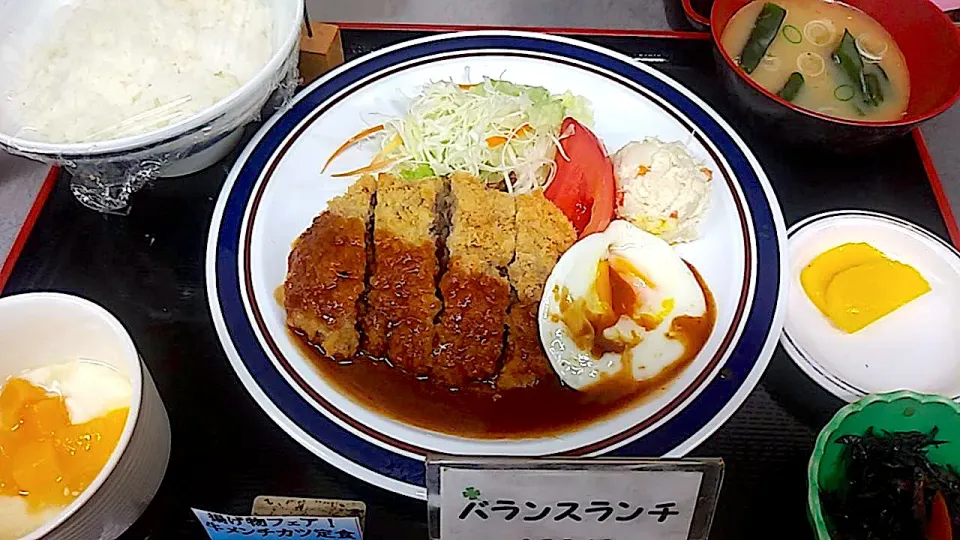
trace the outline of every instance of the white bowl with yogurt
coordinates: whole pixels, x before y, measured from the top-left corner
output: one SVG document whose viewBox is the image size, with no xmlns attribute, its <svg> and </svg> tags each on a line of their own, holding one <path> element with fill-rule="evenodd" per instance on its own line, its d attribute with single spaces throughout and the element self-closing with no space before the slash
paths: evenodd
<svg viewBox="0 0 960 540">
<path fill-rule="evenodd" d="M 106 463 L 92 482 L 69 503 L 58 511 L 46 511 L 39 516 L 26 512 L 26 505 L 9 497 L 0 497 L 0 522 L 0 539 L 21 537 L 25 540 L 94 538 L 105 540 L 117 538 L 141 515 L 159 488 L 167 466 L 170 450 L 170 429 L 166 412 L 150 373 L 140 358 L 133 341 L 119 321 L 100 306 L 80 298 L 58 293 L 29 293 L 0 298 L 0 348 L 4 353 L 0 371 L 0 382 L 12 376 L 22 376 L 31 380 L 51 381 L 59 378 L 66 397 L 69 384 L 84 386 L 83 378 L 97 370 L 64 370 L 62 365 L 67 362 L 96 362 L 129 380 L 129 412 L 119 440 Z M 98 394 L 105 388 L 119 388 L 115 381 L 107 380 L 98 385 Z M 81 388 L 73 394 L 89 402 Z M 72 415 L 78 406 L 71 405 L 68 397 L 67 403 Z M 112 398 L 125 396 L 121 387 Z"/>
</svg>

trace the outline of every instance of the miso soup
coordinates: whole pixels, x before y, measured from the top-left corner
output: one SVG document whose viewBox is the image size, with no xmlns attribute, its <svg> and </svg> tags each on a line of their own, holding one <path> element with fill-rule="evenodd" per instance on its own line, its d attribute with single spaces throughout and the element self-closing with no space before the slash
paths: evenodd
<svg viewBox="0 0 960 540">
<path fill-rule="evenodd" d="M 910 79 L 903 55 L 889 33 L 869 15 L 844 3 L 819 0 L 756 0 L 741 8 L 729 21 L 721 37 L 721 46 L 751 78 L 764 88 L 800 107 L 834 117 L 866 121 L 886 121 L 900 119 L 905 113 L 909 99 Z"/>
</svg>

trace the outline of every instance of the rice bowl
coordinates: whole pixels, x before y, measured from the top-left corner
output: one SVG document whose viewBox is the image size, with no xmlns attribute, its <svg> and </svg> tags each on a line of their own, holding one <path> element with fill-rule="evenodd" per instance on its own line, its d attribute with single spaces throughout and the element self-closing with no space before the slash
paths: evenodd
<svg viewBox="0 0 960 540">
<path fill-rule="evenodd" d="M 275 88 L 292 80 L 295 75 L 296 57 L 304 6 L 295 0 L 270 0 L 267 4 L 269 8 L 273 50 L 266 64 L 244 84 L 212 105 L 189 116 L 154 130 L 95 142 L 53 143 L 33 140 L 20 136 L 11 119 L 0 119 L 0 148 L 35 160 L 79 167 L 84 176 L 106 177 L 102 187 L 112 188 L 118 184 L 127 191 L 122 201 L 109 201 L 117 207 L 125 207 L 127 193 L 141 186 L 134 182 L 144 175 L 147 179 L 162 175 L 165 168 L 179 160 L 192 156 L 235 134 L 237 128 L 254 119 Z M 40 43 L 49 23 L 66 2 L 62 0 L 48 0 L 30 3 L 2 0 L 0 4 L 0 81 L 13 81 L 18 59 L 25 57 L 24 49 Z M 201 167 L 210 164 L 221 156 L 212 159 L 202 160 L 195 165 Z M 222 157 L 231 147 L 222 145 L 217 148 Z M 0 94 L 8 94 L 9 88 L 0 88 Z"/>
</svg>

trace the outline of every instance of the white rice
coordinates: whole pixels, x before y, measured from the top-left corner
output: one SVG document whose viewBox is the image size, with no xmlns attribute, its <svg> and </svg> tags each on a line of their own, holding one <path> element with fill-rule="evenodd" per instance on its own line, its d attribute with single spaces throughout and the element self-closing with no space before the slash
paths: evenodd
<svg viewBox="0 0 960 540">
<path fill-rule="evenodd" d="M 17 122 L 19 137 L 54 143 L 87 142 L 113 139 L 151 131 L 190 116 L 216 103 L 246 83 L 268 62 L 272 54 L 272 21 L 266 0 L 82 0 L 60 10 L 50 28 L 50 37 L 30 50 L 0 112 Z"/>
</svg>

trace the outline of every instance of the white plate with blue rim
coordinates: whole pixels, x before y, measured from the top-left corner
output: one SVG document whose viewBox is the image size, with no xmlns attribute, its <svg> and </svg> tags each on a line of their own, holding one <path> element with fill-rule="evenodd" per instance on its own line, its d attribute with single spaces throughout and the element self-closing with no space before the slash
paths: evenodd
<svg viewBox="0 0 960 540">
<path fill-rule="evenodd" d="M 412 497 L 425 498 L 424 460 L 427 453 L 527 456 L 556 455 L 683 456 L 724 424 L 750 394 L 767 366 L 783 324 L 786 289 L 785 227 L 777 200 L 757 160 L 736 133 L 710 107 L 677 82 L 624 55 L 572 39 L 522 32 L 472 32 L 424 38 L 389 47 L 338 68 L 308 87 L 263 126 L 234 165 L 217 202 L 209 234 L 206 273 L 210 309 L 226 355 L 247 390 L 266 413 L 295 440 L 332 465 L 370 483 Z M 682 143 L 714 173 L 710 207 L 697 240 L 677 247 L 677 253 L 698 269 L 716 300 L 717 321 L 708 341 L 695 360 L 654 397 L 596 421 L 544 436 L 484 438 L 442 433 L 402 422 L 345 394 L 325 378 L 286 329 L 283 311 L 273 292 L 283 282 L 290 245 L 332 197 L 344 192 L 353 180 L 320 173 L 321 164 L 345 140 L 386 116 L 401 116 L 408 101 L 426 83 L 439 80 L 474 83 L 485 76 L 582 95 L 594 104 L 594 132 L 612 149 L 649 136 Z M 337 160 L 345 171 L 368 164 L 376 150 L 360 146 Z"/>
</svg>

